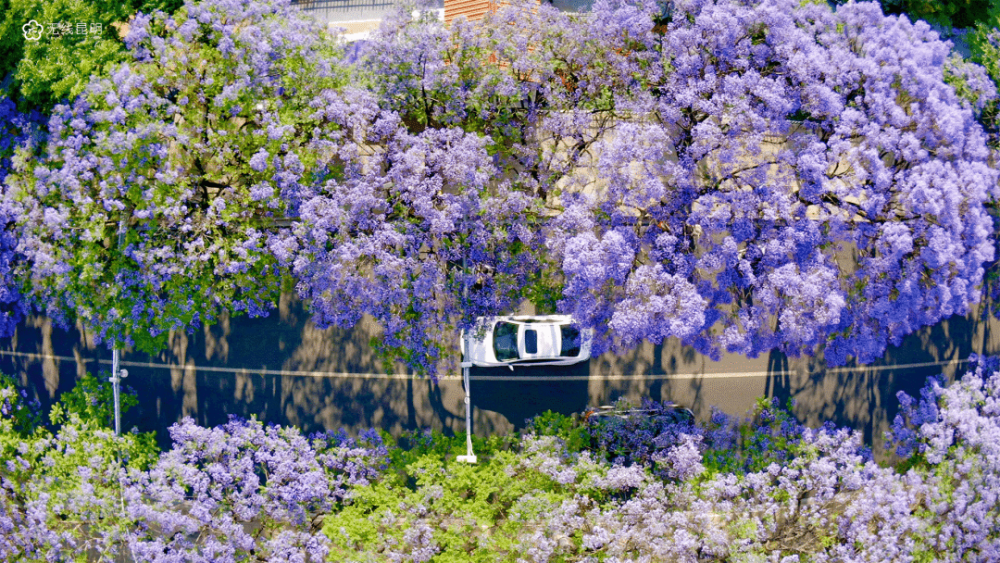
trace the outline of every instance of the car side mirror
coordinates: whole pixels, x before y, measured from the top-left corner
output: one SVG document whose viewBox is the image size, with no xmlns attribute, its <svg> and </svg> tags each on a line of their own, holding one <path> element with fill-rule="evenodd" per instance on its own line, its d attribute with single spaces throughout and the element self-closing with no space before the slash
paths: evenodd
<svg viewBox="0 0 1000 563">
<path fill-rule="evenodd" d="M 509 364 L 508 363 L 508 368 L 512 371 L 514 371 L 514 366 Z"/>
</svg>

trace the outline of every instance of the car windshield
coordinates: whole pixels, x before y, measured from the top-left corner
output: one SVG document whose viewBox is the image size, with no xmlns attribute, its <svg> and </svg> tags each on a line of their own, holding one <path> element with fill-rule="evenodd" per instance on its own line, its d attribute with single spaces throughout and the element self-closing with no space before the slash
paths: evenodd
<svg viewBox="0 0 1000 563">
<path fill-rule="evenodd" d="M 499 322 L 494 329 L 493 347 L 495 355 L 498 361 L 508 361 L 518 359 L 517 342 L 518 325 L 506 322 Z"/>
<path fill-rule="evenodd" d="M 561 326 L 561 337 L 562 341 L 561 346 L 561 355 L 568 357 L 578 356 L 581 350 L 580 345 L 581 339 L 579 330 L 570 326 Z"/>
</svg>

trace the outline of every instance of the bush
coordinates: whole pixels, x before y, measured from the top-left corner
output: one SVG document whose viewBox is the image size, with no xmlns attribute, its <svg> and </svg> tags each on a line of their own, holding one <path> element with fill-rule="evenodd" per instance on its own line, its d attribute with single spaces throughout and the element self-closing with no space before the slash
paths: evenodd
<svg viewBox="0 0 1000 563">
<path fill-rule="evenodd" d="M 638 409 L 625 399 L 619 399 L 613 406 L 613 413 L 629 413 L 587 418 L 583 423 L 588 439 L 587 449 L 596 455 L 600 455 L 615 464 L 626 465 L 637 464 L 647 466 L 653 462 L 657 454 L 683 441 L 685 436 L 697 432 L 693 421 L 679 415 L 672 403 L 666 401 L 659 403 L 644 398 Z"/>
<path fill-rule="evenodd" d="M 13 378 L 5 374 L 0 374 L 0 436 L 24 438 L 29 437 L 40 425 L 42 421 L 40 409 L 40 402 L 36 399 L 29 400 L 27 390 L 19 388 Z M 3 455 L 4 459 L 9 459 L 7 455 Z"/>
<path fill-rule="evenodd" d="M 887 468 L 875 463 L 858 433 L 826 424 L 817 430 L 803 426 L 778 401 L 762 399 L 743 419 L 716 413 L 708 424 L 670 423 L 662 416 L 581 418 L 548 413 L 531 420 L 522 435 L 474 440 L 480 463 L 472 465 L 454 461 L 465 449 L 465 438 L 428 431 L 406 434 L 397 441 L 370 430 L 353 439 L 343 431 L 303 436 L 297 430 L 237 419 L 217 428 L 202 428 L 189 419 L 171 428 L 174 448 L 158 456 L 142 455 L 143 441 L 133 434 L 117 438 L 99 424 L 107 413 L 81 414 L 102 391 L 92 381 L 64 396 L 65 416 L 56 432 L 39 426 L 39 416 L 15 418 L 12 413 L 32 411 L 8 377 L 0 388 L 0 426 L 5 462 L 0 469 L 0 560 L 33 561 L 93 560 L 184 561 L 298 560 L 446 562 L 543 561 L 988 561 L 1000 555 L 1000 359 L 972 357 L 974 369 L 950 387 L 932 377 L 918 399 L 899 393 L 902 408 L 887 439 L 903 462 Z M 655 414 L 666 412 L 666 405 L 644 404 Z"/>
<path fill-rule="evenodd" d="M 330 544 L 320 530 L 324 515 L 336 510 L 354 487 L 364 487 L 387 467 L 388 455 L 377 432 L 364 433 L 357 441 L 339 433 L 302 436 L 298 430 L 233 418 L 223 426 L 204 429 L 189 418 L 170 428 L 174 447 L 162 455 L 150 472 L 130 471 L 125 493 L 131 525 L 127 536 L 128 548 L 138 560 L 156 562 L 179 561 L 260 560 L 325 562 Z"/>
<path fill-rule="evenodd" d="M 102 401 L 109 401 L 107 389 L 88 374 L 75 389 L 65 394 L 49 413 L 51 428 L 43 427 L 37 401 L 12 406 L 15 418 L 0 424 L 0 442 L 5 462 L 0 469 L 0 560 L 45 561 L 76 559 L 105 560 L 121 555 L 125 522 L 122 490 L 123 466 L 145 469 L 155 461 L 157 453 L 154 434 L 131 433 L 115 437 L 100 410 Z M 5 378 L 0 395 L 14 395 L 11 378 Z M 127 389 L 123 396 L 123 410 L 135 404 L 135 397 Z M 25 390 L 17 390 L 16 395 L 23 402 L 27 396 Z"/>
<path fill-rule="evenodd" d="M 294 428 L 267 427 L 256 421 L 233 420 L 220 428 L 206 429 L 187 419 L 171 428 L 174 449 L 161 454 L 156 448 L 153 434 L 128 433 L 117 438 L 108 427 L 113 417 L 109 386 L 88 374 L 53 407 L 49 415 L 53 430 L 42 426 L 37 402 L 27 402 L 25 391 L 17 389 L 9 377 L 0 378 L 0 441 L 4 463 L 0 465 L 0 561 L 114 561 L 127 557 L 137 561 L 212 561 L 272 557 L 276 560 L 324 560 L 329 543 L 319 529 L 324 515 L 338 508 L 354 488 L 366 486 L 388 467 L 388 452 L 377 432 L 366 432 L 354 440 L 341 431 L 304 437 Z M 135 395 L 127 388 L 122 395 L 123 412 L 136 403 Z"/>
<path fill-rule="evenodd" d="M 88 373 L 79 379 L 71 390 L 60 395 L 59 402 L 53 407 L 50 417 L 53 424 L 61 424 L 70 412 L 76 414 L 82 422 L 89 423 L 104 428 L 113 428 L 114 420 L 114 397 L 113 388 L 106 378 L 98 378 Z M 135 392 L 130 386 L 124 386 L 120 391 L 120 411 L 122 415 L 139 403 Z"/>
</svg>

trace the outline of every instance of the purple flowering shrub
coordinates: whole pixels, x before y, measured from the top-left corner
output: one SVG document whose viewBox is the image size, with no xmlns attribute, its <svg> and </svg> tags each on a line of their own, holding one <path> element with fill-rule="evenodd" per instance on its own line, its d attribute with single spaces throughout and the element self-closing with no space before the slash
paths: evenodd
<svg viewBox="0 0 1000 563">
<path fill-rule="evenodd" d="M 693 420 L 684 415 L 683 411 L 675 410 L 668 401 L 660 403 L 644 398 L 637 410 L 626 400 L 620 398 L 614 405 L 616 412 L 635 412 L 618 416 L 589 417 L 582 425 L 588 439 L 585 447 L 596 456 L 602 456 L 615 465 L 633 465 L 650 466 L 657 459 L 679 444 L 701 443 L 700 432 Z"/>
<path fill-rule="evenodd" d="M 76 411 L 88 391 L 76 388 L 62 396 L 48 415 L 52 429 L 40 425 L 37 401 L 28 403 L 22 390 L 16 392 L 22 401 L 14 405 L 14 411 L 32 413 L 28 419 L 13 420 L 0 416 L 0 558 L 6 561 L 25 561 L 112 560 L 123 555 L 125 517 L 122 492 L 123 462 L 138 470 L 148 467 L 157 458 L 153 434 L 130 433 L 116 438 L 103 417 L 95 418 L 90 413 Z M 13 387 L 4 385 L 0 392 L 4 397 Z M 109 393 L 101 392 L 98 397 L 107 402 Z M 89 392 L 98 390 L 100 386 L 90 385 Z M 126 401 L 125 410 L 133 403 Z"/>
<path fill-rule="evenodd" d="M 968 471 L 949 483 L 929 473 L 911 470 L 901 475 L 896 469 L 875 464 L 855 431 L 826 427 L 819 429 L 802 428 L 796 446 L 796 456 L 751 472 L 704 471 L 697 450 L 684 465 L 688 478 L 681 480 L 662 480 L 639 466 L 612 466 L 602 478 L 593 480 L 587 493 L 549 503 L 533 523 L 536 532 L 519 539 L 524 560 L 557 560 L 561 558 L 605 557 L 609 560 L 640 560 L 909 561 L 915 560 L 984 561 L 998 558 L 997 542 L 1000 534 L 995 513 L 995 473 Z M 566 457 L 557 450 L 541 465 L 557 476 L 572 472 L 571 462 L 563 469 L 558 463 Z M 968 468 L 984 467 L 983 457 L 966 456 L 963 461 Z M 604 496 L 594 494 L 595 483 L 618 493 Z M 990 426 L 981 421 L 973 427 Z"/>
<path fill-rule="evenodd" d="M 569 452 L 576 453 L 584 451 L 611 464 L 627 466 L 636 465 L 652 469 L 654 474 L 662 478 L 683 480 L 700 472 L 745 474 L 763 470 L 772 463 L 785 464 L 801 452 L 801 438 L 806 429 L 790 411 L 795 402 L 789 400 L 784 408 L 776 398 L 758 398 L 755 408 L 742 418 L 729 415 L 715 408 L 708 422 L 697 423 L 669 401 L 655 402 L 645 397 L 637 408 L 624 399 L 616 401 L 614 412 L 623 414 L 607 416 L 569 417 L 549 412 L 526 421 L 528 430 L 537 434 L 556 436 L 564 441 Z M 871 457 L 870 448 L 857 452 L 867 459 Z M 686 468 L 686 460 L 698 463 Z M 831 431 L 835 428 L 829 423 L 823 427 Z"/>
<path fill-rule="evenodd" d="M 303 436 L 294 428 L 285 428 L 234 418 L 221 427 L 203 428 L 189 418 L 170 428 L 174 446 L 147 472 L 130 472 L 125 493 L 129 518 L 135 523 L 128 531 L 128 547 L 139 561 L 243 561 L 248 559 L 325 562 L 330 545 L 320 529 L 324 516 L 350 496 L 352 488 L 365 486 L 385 469 L 389 457 L 378 433 L 370 432 L 355 440 L 340 434 Z"/>
<path fill-rule="evenodd" d="M 55 108 L 47 124 L 47 138 L 37 158 L 24 161 L 6 178 L 5 201 L 14 206 L 19 248 L 26 258 L 15 267 L 28 299 L 57 321 L 70 324 L 78 319 L 102 341 L 155 351 L 164 344 L 169 330 L 192 329 L 215 320 L 223 311 L 265 315 L 281 291 L 282 270 L 267 243 L 287 218 L 289 195 L 303 178 L 320 172 L 327 160 L 313 135 L 325 125 L 315 113 L 318 94 L 340 83 L 334 63 L 337 47 L 318 25 L 285 0 L 209 1 L 189 2 L 174 15 L 139 13 L 130 23 L 125 41 L 131 60 L 92 78 L 81 97 Z M 124 242 L 118 244 L 118 227 L 125 229 Z"/>
<path fill-rule="evenodd" d="M 786 464 L 795 457 L 803 453 L 802 437 L 807 429 L 791 412 L 794 402 L 791 398 L 783 407 L 777 398 L 766 399 L 762 397 L 748 415 L 741 419 L 713 408 L 709 421 L 700 427 L 705 444 L 703 455 L 706 467 L 712 472 L 744 474 L 762 471 L 773 463 Z M 873 459 L 870 447 L 863 447 L 856 452 L 863 460 Z M 834 424 L 828 421 L 819 430 L 833 433 L 836 429 Z"/>
<path fill-rule="evenodd" d="M 175 448 L 161 454 L 156 447 L 153 434 L 128 433 L 117 438 L 108 427 L 107 410 L 110 399 L 106 386 L 89 378 L 59 399 L 49 415 L 53 430 L 38 425 L 37 406 L 6 380 L 0 387 L 0 523 L 0 559 L 7 561 L 234 561 L 238 560 L 323 561 L 329 544 L 319 530 L 324 515 L 339 508 L 357 490 L 379 479 L 389 462 L 388 452 L 377 431 L 364 432 L 354 439 L 339 431 L 305 437 L 293 428 L 265 427 L 257 421 L 231 420 L 229 424 L 213 429 L 199 427 L 189 419 L 171 428 Z M 135 402 L 125 400 L 125 410 Z"/>
<path fill-rule="evenodd" d="M 1000 519 L 1000 370 L 1000 358 L 972 355 L 973 369 L 952 385 L 944 386 L 942 378 L 929 378 L 918 400 L 900 391 L 901 410 L 887 436 L 888 442 L 903 459 L 898 470 L 923 475 L 929 487 L 918 514 L 928 522 L 927 549 L 954 554 L 952 560 L 984 560 L 1000 558 L 1000 531 L 996 528 Z"/>
<path fill-rule="evenodd" d="M 434 434 L 417 437 L 413 442 L 428 453 L 406 459 L 405 470 L 367 488 L 323 524 L 337 559 L 357 561 L 509 560 L 514 561 L 778 561 L 782 562 L 989 561 L 1000 559 L 996 450 L 1000 394 L 1000 359 L 983 359 L 971 373 L 949 388 L 931 379 L 919 403 L 901 394 L 902 410 L 891 437 L 905 461 L 897 466 L 876 464 L 859 433 L 827 424 L 818 429 L 804 427 L 774 401 L 763 401 L 743 420 L 718 416 L 695 429 L 697 439 L 676 442 L 670 451 L 649 454 L 654 463 L 614 463 L 595 452 L 567 447 L 579 424 L 550 415 L 533 421 L 517 446 L 508 451 L 492 451 L 475 466 L 457 463 L 434 452 Z M 653 434 L 639 422 L 624 420 L 609 427 Z M 731 459 L 709 458 L 708 453 L 728 448 L 734 452 Z M 751 456 L 737 452 L 742 448 L 757 452 Z M 637 443 L 628 452 L 645 452 Z M 536 428 L 558 435 L 534 434 Z"/>
</svg>

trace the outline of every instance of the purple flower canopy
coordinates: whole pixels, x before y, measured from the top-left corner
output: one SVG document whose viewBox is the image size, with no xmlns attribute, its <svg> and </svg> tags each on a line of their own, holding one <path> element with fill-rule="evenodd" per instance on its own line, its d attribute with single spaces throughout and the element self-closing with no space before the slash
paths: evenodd
<svg viewBox="0 0 1000 563">
<path fill-rule="evenodd" d="M 992 223 L 986 204 L 996 196 L 997 174 L 987 163 L 987 142 L 970 106 L 945 81 L 949 49 L 926 24 L 883 15 L 875 3 L 847 4 L 836 9 L 791 1 L 677 2 L 664 35 L 652 32 L 655 7 L 596 2 L 589 26 L 573 35 L 627 45 L 610 73 L 586 75 L 589 88 L 598 80 L 613 99 L 619 122 L 615 131 L 593 141 L 600 190 L 588 190 L 569 182 L 564 210 L 546 244 L 561 263 L 566 282 L 560 308 L 599 332 L 598 352 L 674 336 L 715 358 L 723 350 L 754 356 L 776 348 L 791 355 L 811 353 L 824 342 L 827 362 L 841 365 L 851 356 L 865 364 L 918 328 L 967 311 L 981 296 L 984 262 L 993 259 Z M 984 79 L 983 69 L 969 64 L 962 71 Z M 982 99 L 996 97 L 995 89 L 980 85 Z"/>
<path fill-rule="evenodd" d="M 338 85 L 333 66 L 336 48 L 321 35 L 320 28 L 284 0 L 250 2 L 216 1 L 189 3 L 174 16 L 139 14 L 130 24 L 127 41 L 133 60 L 93 79 L 84 94 L 70 104 L 57 106 L 49 120 L 47 138 L 35 158 L 27 159 L 5 180 L 5 204 L 16 206 L 18 250 L 24 258 L 16 270 L 29 300 L 63 325 L 79 320 L 107 344 L 133 344 L 152 352 L 162 347 L 168 330 L 193 329 L 227 311 L 266 315 L 280 293 L 281 270 L 267 243 L 276 219 L 288 212 L 289 192 L 316 160 L 307 148 L 319 123 L 310 121 L 311 104 L 323 89 Z M 125 231 L 119 244 L 118 227 Z"/>
<path fill-rule="evenodd" d="M 459 127 L 487 138 L 493 167 L 489 189 L 527 195 L 537 207 L 514 223 L 545 243 L 535 259 L 562 281 L 558 309 L 598 332 L 595 353 L 676 337 L 715 358 L 724 350 L 754 356 L 776 348 L 792 355 L 811 354 L 824 344 L 828 363 L 869 362 L 915 329 L 967 311 L 982 295 L 983 264 L 993 258 L 992 224 L 986 206 L 996 195 L 997 173 L 988 166 L 986 139 L 974 116 L 996 93 L 981 67 L 948 59 L 949 47 L 926 24 L 884 15 L 876 4 L 851 4 L 837 8 L 779 0 L 674 3 L 670 23 L 654 31 L 662 10 L 655 2 L 596 1 L 591 14 L 578 18 L 543 5 L 536 9 L 517 4 L 488 15 L 480 27 L 457 19 L 451 28 L 404 13 L 389 19 L 362 51 L 359 64 L 384 107 L 392 108 L 413 131 Z M 958 75 L 976 94 L 975 104 L 958 96 L 948 81 Z M 411 307 L 411 318 L 390 313 L 399 334 L 424 313 Z M 425 220 L 421 232 L 431 236 L 410 248 L 439 246 Z M 382 284 L 364 289 L 379 300 L 390 289 Z M 519 294 L 537 294 L 537 276 Z M 358 313 L 347 298 L 342 308 Z"/>
<path fill-rule="evenodd" d="M 13 163 L 17 158 L 14 152 L 20 147 L 33 145 L 38 142 L 38 124 L 40 117 L 34 110 L 28 114 L 18 112 L 13 101 L 0 94 L 0 187 L 11 169 Z M 0 235 L 0 337 L 8 337 L 12 335 L 16 326 L 28 311 L 27 307 L 17 286 L 13 271 L 17 260 L 16 256 L 17 238 L 10 229 L 5 229 Z M 7 225 L 15 220 L 17 211 L 11 204 L 5 201 L 0 201 L 0 224 Z"/>
<path fill-rule="evenodd" d="M 175 16 L 139 15 L 125 38 L 135 60 L 93 80 L 84 97 L 54 111 L 38 159 L 25 159 L 5 181 L 5 202 L 12 207 L 21 262 L 11 267 L 30 301 L 60 321 L 81 320 L 103 339 L 157 349 L 170 329 L 194 328 L 228 310 L 266 315 L 289 275 L 321 326 L 350 327 L 367 315 L 379 323 L 381 356 L 433 377 L 457 352 L 456 327 L 469 328 L 476 317 L 515 311 L 524 298 L 571 315 L 597 333 L 594 354 L 675 337 L 714 358 L 724 350 L 754 356 L 776 348 L 793 356 L 823 349 L 829 363 L 870 362 L 917 328 L 966 311 L 982 297 L 984 264 L 994 258 L 993 224 L 986 207 L 996 198 L 997 178 L 976 113 L 997 93 L 980 67 L 949 58 L 949 47 L 926 24 L 883 14 L 873 2 L 830 7 L 790 0 L 679 1 L 668 15 L 653 1 L 600 0 L 583 16 L 515 3 L 474 24 L 459 18 L 448 27 L 431 15 L 402 8 L 345 62 L 342 48 L 284 1 L 226 2 L 190 3 Z M 115 241 L 119 224 L 127 230 L 122 248 Z"/>
</svg>

